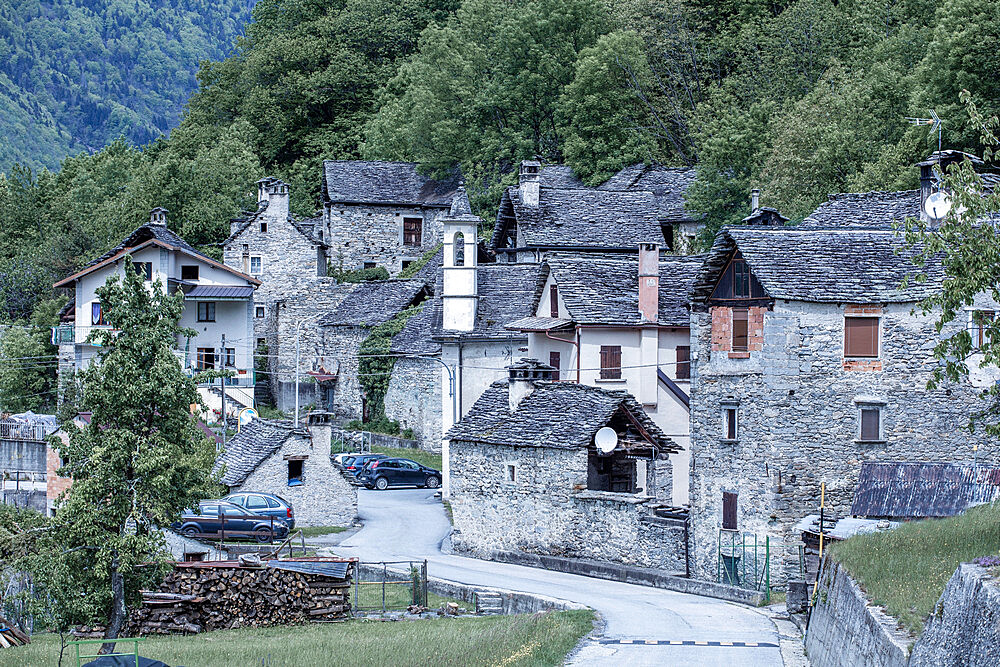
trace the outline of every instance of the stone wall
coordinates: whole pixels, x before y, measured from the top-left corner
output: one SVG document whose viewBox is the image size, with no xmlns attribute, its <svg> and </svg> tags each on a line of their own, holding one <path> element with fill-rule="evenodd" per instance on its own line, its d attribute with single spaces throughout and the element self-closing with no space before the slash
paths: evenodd
<svg viewBox="0 0 1000 667">
<path fill-rule="evenodd" d="M 401 429 L 413 428 L 415 439 L 420 440 L 421 448 L 433 451 L 442 451 L 442 422 L 441 417 L 442 403 L 441 366 L 437 361 L 421 359 L 397 359 L 385 399 L 385 407 L 387 418 L 399 421 Z"/>
<path fill-rule="evenodd" d="M 455 550 L 488 559 L 496 551 L 516 551 L 624 564 L 673 572 L 684 572 L 683 524 L 654 519 L 644 506 L 651 498 L 628 494 L 592 491 L 586 489 L 588 451 L 582 449 L 522 448 L 452 441 L 449 448 L 451 475 L 451 500 L 455 529 L 451 539 Z M 514 465 L 514 482 L 509 479 L 509 465 Z"/>
<path fill-rule="evenodd" d="M 772 538 L 771 584 L 781 584 L 787 571 L 797 570 L 799 536 L 790 529 L 805 515 L 818 511 L 821 482 L 825 482 L 828 513 L 847 516 L 862 461 L 879 460 L 970 462 L 973 442 L 980 442 L 979 462 L 996 465 L 999 459 L 996 445 L 978 433 L 974 439 L 965 428 L 970 414 L 981 406 L 976 390 L 967 384 L 948 384 L 930 392 L 925 385 L 936 364 L 930 353 L 938 338 L 932 317 L 910 315 L 911 305 L 896 304 L 882 307 L 880 371 L 845 369 L 843 353 L 845 305 L 779 302 L 763 313 L 763 345 L 738 359 L 712 345 L 712 313 L 692 312 L 691 341 L 694 358 L 691 392 L 691 508 L 696 575 L 715 578 L 723 492 L 737 493 L 737 530 Z M 881 408 L 882 441 L 859 442 L 859 410 L 861 405 Z M 724 410 L 730 406 L 738 410 L 737 440 L 727 440 L 724 431 Z"/>
<path fill-rule="evenodd" d="M 255 469 L 240 486 L 231 488 L 231 492 L 252 491 L 270 493 L 280 496 L 293 504 L 297 526 L 351 525 L 357 517 L 357 491 L 333 465 L 330 457 L 329 444 L 314 443 L 311 438 L 293 434 L 283 445 Z M 303 465 L 303 485 L 288 487 L 288 462 L 285 456 L 308 456 Z"/>
<path fill-rule="evenodd" d="M 323 327 L 322 359 L 330 360 L 326 367 L 329 371 L 335 367 L 339 369 L 335 380 L 324 383 L 332 392 L 332 403 L 324 396 L 318 406 L 344 419 L 361 419 L 363 410 L 362 389 L 358 376 L 359 368 L 358 354 L 362 343 L 372 331 L 366 327 L 344 326 Z"/>
<path fill-rule="evenodd" d="M 329 249 L 330 262 L 336 268 L 347 270 L 362 269 L 367 262 L 386 268 L 392 277 L 402 269 L 402 261 L 415 261 L 441 241 L 443 226 L 439 219 L 448 212 L 448 208 L 424 208 L 369 205 L 327 204 L 324 213 L 324 223 Z M 422 242 L 420 246 L 407 246 L 403 244 L 403 217 L 422 217 Z"/>
<path fill-rule="evenodd" d="M 896 628 L 896 621 L 877 608 L 872 606 L 859 587 L 840 565 L 825 558 L 815 605 L 812 611 L 805 640 L 806 652 L 813 667 L 903 667 L 907 665 L 908 651 L 912 638 Z"/>
</svg>

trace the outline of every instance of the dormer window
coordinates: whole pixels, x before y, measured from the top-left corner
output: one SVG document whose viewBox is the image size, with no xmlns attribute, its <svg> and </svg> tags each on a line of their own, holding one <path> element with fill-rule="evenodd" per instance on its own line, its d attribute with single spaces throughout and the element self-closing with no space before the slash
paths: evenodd
<svg viewBox="0 0 1000 667">
<path fill-rule="evenodd" d="M 714 299 L 732 300 L 743 299 L 754 299 L 765 298 L 766 294 L 763 288 L 740 253 L 736 252 L 720 278 L 712 297 Z"/>
</svg>

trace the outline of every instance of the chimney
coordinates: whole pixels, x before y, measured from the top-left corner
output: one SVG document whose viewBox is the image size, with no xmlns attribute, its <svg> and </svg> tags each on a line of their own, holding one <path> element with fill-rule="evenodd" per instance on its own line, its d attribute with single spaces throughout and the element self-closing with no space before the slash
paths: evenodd
<svg viewBox="0 0 1000 667">
<path fill-rule="evenodd" d="M 443 256 L 442 329 L 467 332 L 474 329 L 477 315 L 478 301 L 477 257 L 477 232 L 480 220 L 477 216 L 466 214 L 446 217 L 442 219 L 444 241 Z"/>
<path fill-rule="evenodd" d="M 167 216 L 168 210 L 161 207 L 156 207 L 150 211 L 150 219 L 149 224 L 155 226 L 167 227 Z"/>
<path fill-rule="evenodd" d="M 751 214 L 759 209 L 759 202 L 760 188 L 753 188 L 751 191 Z"/>
<path fill-rule="evenodd" d="M 329 452 L 332 439 L 332 424 L 330 420 L 332 414 L 325 412 L 313 412 L 308 415 L 308 430 L 311 436 L 313 447 L 320 452 Z"/>
<path fill-rule="evenodd" d="M 508 367 L 508 383 L 509 409 L 510 413 L 514 413 L 522 401 L 533 392 L 537 381 L 550 379 L 555 368 L 534 359 L 523 359 Z"/>
<path fill-rule="evenodd" d="M 949 166 L 967 159 L 975 166 L 983 165 L 983 161 L 976 156 L 955 150 L 946 150 L 933 152 L 927 159 L 919 163 L 920 171 L 920 219 L 924 222 L 933 222 L 938 221 L 945 216 L 934 217 L 925 205 L 929 197 L 940 190 L 937 176 L 934 172 L 935 165 L 939 168 L 942 174 L 947 174 Z"/>
<path fill-rule="evenodd" d="M 639 243 L 638 276 L 639 280 L 638 297 L 638 308 L 642 323 L 656 323 L 658 319 L 659 279 L 659 246 L 655 243 Z"/>
<path fill-rule="evenodd" d="M 539 202 L 540 174 L 541 165 L 539 161 L 535 160 L 525 160 L 521 162 L 519 177 L 519 188 L 522 204 L 533 208 L 538 206 Z"/>
<path fill-rule="evenodd" d="M 279 221 L 283 221 L 287 220 L 289 213 L 289 186 L 285 183 L 277 179 L 271 178 L 265 188 L 267 200 L 268 200 L 267 217 L 273 220 Z"/>
<path fill-rule="evenodd" d="M 266 177 L 257 181 L 257 189 L 258 187 L 257 198 L 258 204 L 268 201 L 268 193 L 267 186 L 275 180 L 273 177 Z"/>
</svg>

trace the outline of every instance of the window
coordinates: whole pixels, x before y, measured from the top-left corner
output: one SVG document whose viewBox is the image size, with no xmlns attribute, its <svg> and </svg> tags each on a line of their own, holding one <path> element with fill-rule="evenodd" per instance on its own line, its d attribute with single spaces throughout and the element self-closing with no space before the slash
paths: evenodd
<svg viewBox="0 0 1000 667">
<path fill-rule="evenodd" d="M 517 475 L 516 464 L 510 463 L 506 465 L 506 481 L 510 483 L 516 483 L 517 479 Z"/>
<path fill-rule="evenodd" d="M 199 280 L 199 265 L 181 265 L 181 280 Z"/>
<path fill-rule="evenodd" d="M 845 357 L 878 357 L 879 317 L 845 317 L 845 336 L 844 353 Z"/>
<path fill-rule="evenodd" d="M 224 367 L 235 367 L 235 348 L 225 348 L 224 361 Z"/>
<path fill-rule="evenodd" d="M 465 238 L 463 232 L 458 232 L 454 235 L 453 240 L 454 266 L 465 266 Z"/>
<path fill-rule="evenodd" d="M 748 264 L 737 251 L 720 278 L 713 293 L 713 299 L 754 299 L 763 298 L 767 296 L 763 288 L 750 269 Z"/>
<path fill-rule="evenodd" d="M 995 311 L 980 310 L 976 310 L 972 312 L 972 320 L 974 329 L 973 336 L 973 343 L 980 349 L 989 342 L 989 326 L 995 319 L 996 315 Z"/>
<path fill-rule="evenodd" d="M 637 468 L 635 459 L 630 459 L 625 451 L 618 449 L 607 455 L 597 453 L 595 449 L 588 453 L 588 481 L 587 488 L 591 490 L 625 493 L 635 493 Z"/>
<path fill-rule="evenodd" d="M 859 440 L 865 442 L 877 442 L 882 440 L 881 431 L 881 411 L 879 407 L 875 406 L 859 406 Z"/>
<path fill-rule="evenodd" d="M 255 317 L 259 319 L 265 317 L 265 307 L 263 306 L 256 306 L 255 309 Z"/>
<path fill-rule="evenodd" d="M 558 318 L 559 314 L 558 303 L 558 288 L 556 285 L 552 285 L 549 290 L 550 312 L 550 316 L 553 318 Z"/>
<path fill-rule="evenodd" d="M 549 365 L 553 367 L 555 370 L 551 372 L 550 380 L 557 381 L 560 379 L 561 359 L 561 353 L 557 351 L 551 351 L 549 354 Z"/>
<path fill-rule="evenodd" d="M 734 405 L 725 405 L 723 413 L 724 428 L 723 435 L 724 439 L 734 441 L 738 439 L 739 432 L 738 429 L 738 406 Z"/>
<path fill-rule="evenodd" d="M 202 322 L 216 322 L 216 304 L 213 302 L 198 302 L 198 310 L 197 321 Z"/>
<path fill-rule="evenodd" d="M 737 530 L 737 493 L 723 492 L 723 507 L 722 528 L 725 530 Z"/>
<path fill-rule="evenodd" d="M 676 365 L 675 376 L 677 380 L 686 379 L 690 379 L 690 346 L 677 346 L 676 351 Z"/>
<path fill-rule="evenodd" d="M 377 265 L 376 266 L 376 262 L 364 262 L 363 265 L 363 269 L 366 270 L 375 269 Z"/>
<path fill-rule="evenodd" d="M 600 379 L 621 379 L 621 346 L 601 346 L 600 353 L 601 368 L 600 375 Z"/>
<path fill-rule="evenodd" d="M 732 344 L 731 349 L 734 351 L 748 351 L 748 308 L 732 308 Z"/>
<path fill-rule="evenodd" d="M 261 221 L 259 227 L 261 233 L 266 233 L 268 230 L 268 225 L 266 221 Z"/>
<path fill-rule="evenodd" d="M 250 495 L 246 497 L 246 508 L 253 510 L 259 510 L 266 509 L 268 506 L 267 500 L 262 496 Z"/>
<path fill-rule="evenodd" d="M 141 276 L 147 281 L 152 281 L 152 262 L 134 262 L 132 265 L 134 271 Z"/>
<path fill-rule="evenodd" d="M 203 371 L 206 370 L 213 370 L 215 367 L 215 352 L 214 348 L 197 348 L 196 366 L 197 370 Z"/>
<path fill-rule="evenodd" d="M 405 270 L 406 269 L 411 265 L 413 264 L 414 260 L 401 260 L 401 270 Z"/>
<path fill-rule="evenodd" d="M 422 239 L 422 218 L 417 218 L 407 217 L 403 219 L 403 242 L 404 246 L 420 246 Z"/>
<path fill-rule="evenodd" d="M 105 325 L 106 323 L 104 318 L 105 314 L 99 301 L 92 302 L 92 325 Z"/>
<path fill-rule="evenodd" d="M 262 257 L 258 255 L 251 255 L 250 257 L 249 266 L 251 275 L 262 275 Z"/>
<path fill-rule="evenodd" d="M 288 482 L 291 486 L 293 482 L 301 484 L 303 481 L 303 474 L 304 460 L 298 459 L 300 460 L 288 460 Z"/>
</svg>

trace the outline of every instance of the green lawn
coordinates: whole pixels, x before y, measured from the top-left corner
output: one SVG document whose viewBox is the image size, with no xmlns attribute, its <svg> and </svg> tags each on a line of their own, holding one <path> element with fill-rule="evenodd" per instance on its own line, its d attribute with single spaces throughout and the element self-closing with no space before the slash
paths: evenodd
<svg viewBox="0 0 1000 667">
<path fill-rule="evenodd" d="M 155 637 L 141 643 L 141 654 L 173 666 L 204 667 L 230 667 L 234 665 L 272 665 L 286 667 L 325 667 L 336 664 L 367 666 L 406 665 L 523 667 L 561 664 L 566 655 L 592 627 L 593 613 L 589 611 L 568 611 L 529 615 L 385 622 L 354 620 L 342 623 L 219 631 L 186 637 Z M 0 667 L 56 665 L 59 649 L 58 635 L 36 635 L 28 646 L 0 650 Z"/>
<path fill-rule="evenodd" d="M 301 531 L 303 535 L 306 539 L 323 535 L 339 533 L 348 530 L 350 527 L 340 526 L 304 526 L 295 528 L 295 532 Z"/>
<path fill-rule="evenodd" d="M 972 508 L 962 515 L 945 519 L 914 521 L 887 532 L 857 536 L 831 546 L 831 556 L 841 562 L 875 603 L 882 606 L 906 628 L 918 635 L 922 632 L 924 621 L 933 609 L 949 579 L 959 564 L 979 557 L 1000 554 L 1000 503 Z"/>
<path fill-rule="evenodd" d="M 400 448 L 378 448 L 374 453 L 383 453 L 390 457 L 407 458 L 421 464 L 438 470 L 442 470 L 442 457 L 440 453 L 433 453 L 422 449 Z"/>
</svg>

